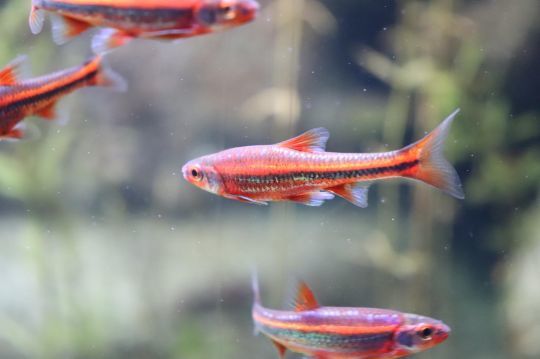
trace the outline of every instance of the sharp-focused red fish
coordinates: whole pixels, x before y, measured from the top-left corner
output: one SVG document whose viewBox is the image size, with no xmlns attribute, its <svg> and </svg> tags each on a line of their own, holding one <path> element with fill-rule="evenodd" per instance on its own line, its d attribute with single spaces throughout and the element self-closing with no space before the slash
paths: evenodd
<svg viewBox="0 0 540 359">
<path fill-rule="evenodd" d="M 27 80 L 19 80 L 17 73 L 25 57 L 21 56 L 0 71 L 0 139 L 20 139 L 24 135 L 19 125 L 26 116 L 36 115 L 48 120 L 56 118 L 55 107 L 56 103 L 63 97 L 80 88 L 91 86 L 99 86 L 112 87 L 118 90 L 123 90 L 126 85 L 120 76 L 103 66 L 102 57 L 98 56 L 78 66 L 51 74 Z"/>
<path fill-rule="evenodd" d="M 32 6 L 29 22 L 32 32 L 37 35 L 42 29 L 46 10 L 53 15 L 53 37 L 56 43 L 61 44 L 78 35 L 91 27 L 106 27 L 93 38 L 92 47 L 97 54 L 122 45 L 136 38 L 159 39 L 177 39 L 210 33 L 219 30 L 242 25 L 256 18 L 259 6 L 255 0 L 32 0 Z"/>
<path fill-rule="evenodd" d="M 421 140 L 400 150 L 390 152 L 365 154 L 324 152 L 329 135 L 326 129 L 318 128 L 286 141 L 273 145 L 265 145 L 234 148 L 196 159 L 187 163 L 182 169 L 185 179 L 199 188 L 230 199 L 265 205 L 267 201 L 290 201 L 312 206 L 318 206 L 337 195 L 360 207 L 367 207 L 367 197 L 368 187 L 372 181 L 393 177 L 401 177 L 415 179 L 434 186 L 459 199 L 464 198 L 459 178 L 455 170 L 444 158 L 442 153 L 444 141 L 454 118 L 459 110 L 456 110 L 436 129 Z"/>
<path fill-rule="evenodd" d="M 323 307 L 318 304 L 313 293 L 306 284 L 300 283 L 294 311 L 285 311 L 269 309 L 262 306 L 256 278 L 253 279 L 254 301 L 252 316 L 256 330 L 270 338 L 278 350 L 279 356 L 284 359 L 287 349 L 317 359 L 390 359 L 403 357 L 429 349 L 445 341 L 450 333 L 450 328 L 442 322 L 428 317 L 391 310 L 366 308 Z"/>
</svg>

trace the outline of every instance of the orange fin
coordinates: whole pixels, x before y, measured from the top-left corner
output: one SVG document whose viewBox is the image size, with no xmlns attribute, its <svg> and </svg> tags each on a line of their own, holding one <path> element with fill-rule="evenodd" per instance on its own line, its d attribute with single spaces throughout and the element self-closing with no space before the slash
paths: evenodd
<svg viewBox="0 0 540 359">
<path fill-rule="evenodd" d="M 48 106 L 42 109 L 35 114 L 47 120 L 54 120 L 57 116 L 55 108 L 56 103 L 53 103 Z"/>
<path fill-rule="evenodd" d="M 295 300 L 294 307 L 295 311 L 299 312 L 304 311 L 312 310 L 316 309 L 320 307 L 313 293 L 306 283 L 301 280 L 298 285 L 297 295 Z"/>
<path fill-rule="evenodd" d="M 277 145 L 299 151 L 306 152 L 324 152 L 329 137 L 329 133 L 327 129 L 323 128 L 315 128 L 304 133 L 298 136 L 282 142 L 278 143 Z"/>
<path fill-rule="evenodd" d="M 20 140 L 25 137 L 23 136 L 25 135 L 24 132 L 21 128 L 17 127 L 9 131 L 6 135 L 2 136 L 2 138 L 12 140 Z"/>
<path fill-rule="evenodd" d="M 272 342 L 278 351 L 279 357 L 283 359 L 285 356 L 287 349 L 284 345 L 276 341 L 272 340 Z"/>
<path fill-rule="evenodd" d="M 56 15 L 52 17 L 53 23 L 52 29 L 53 39 L 56 44 L 60 45 L 64 44 L 74 37 L 89 29 L 93 25 L 84 22 L 63 16 Z"/>
<path fill-rule="evenodd" d="M 11 86 L 17 84 L 19 81 L 19 74 L 21 71 L 21 66 L 27 58 L 25 55 L 20 55 L 15 59 L 7 65 L 7 66 L 0 70 L 0 86 Z"/>
<path fill-rule="evenodd" d="M 452 165 L 444 158 L 443 151 L 444 144 L 452 123 L 459 110 L 459 108 L 451 114 L 434 130 L 422 139 L 404 148 L 402 152 L 412 152 L 415 158 L 418 158 L 419 162 L 418 170 L 412 173 L 409 177 L 419 180 L 431 185 L 456 198 L 463 199 L 464 195 L 461 183 L 458 174 Z"/>
<path fill-rule="evenodd" d="M 93 37 L 92 42 L 92 49 L 95 54 L 104 54 L 116 48 L 124 45 L 132 41 L 134 37 L 124 32 L 113 29 L 102 29 Z"/>
<path fill-rule="evenodd" d="M 17 141 L 21 140 L 21 139 L 25 138 L 25 126 L 23 123 L 19 122 L 13 127 L 4 134 L 0 136 L 0 140 Z M 22 118 L 19 119 L 22 120 Z"/>
<path fill-rule="evenodd" d="M 355 205 L 359 207 L 364 208 L 368 207 L 368 189 L 371 183 L 372 182 L 359 182 L 357 183 L 347 184 L 325 189 L 345 199 Z"/>
<path fill-rule="evenodd" d="M 6 133 L 0 136 L 0 141 L 3 140 L 10 142 L 18 142 L 22 141 L 25 142 L 32 141 L 40 137 L 41 135 L 38 127 L 34 125 L 23 122 L 18 122 L 13 128 Z M 22 117 L 17 120 L 22 121 L 24 117 Z"/>
<path fill-rule="evenodd" d="M 332 200 L 334 197 L 334 195 L 330 193 L 322 191 L 313 191 L 315 192 L 310 192 L 299 195 L 292 196 L 287 199 L 290 201 L 295 202 L 309 206 L 320 206 L 327 200 Z"/>
<path fill-rule="evenodd" d="M 29 24 L 32 34 L 38 34 L 42 31 L 45 18 L 45 11 L 42 9 L 40 7 L 41 0 L 33 0 L 31 9 L 29 17 Z"/>
</svg>

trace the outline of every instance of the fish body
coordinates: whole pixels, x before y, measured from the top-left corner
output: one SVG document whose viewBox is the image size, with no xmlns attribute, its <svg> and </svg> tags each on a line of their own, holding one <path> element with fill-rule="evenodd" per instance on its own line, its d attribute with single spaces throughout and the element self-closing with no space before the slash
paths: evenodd
<svg viewBox="0 0 540 359">
<path fill-rule="evenodd" d="M 26 117 L 36 115 L 48 120 L 56 118 L 55 104 L 63 97 L 81 88 L 91 86 L 98 86 L 113 87 L 119 90 L 126 86 L 122 79 L 116 74 L 103 66 L 102 57 L 97 56 L 81 65 L 47 75 L 26 80 L 19 80 L 17 73 L 25 57 L 21 56 L 0 71 L 0 138 L 7 139 L 20 139 L 24 135 L 18 124 Z"/>
<path fill-rule="evenodd" d="M 368 308 L 324 307 L 319 305 L 313 293 L 305 283 L 300 283 L 294 311 L 286 311 L 269 309 L 262 306 L 257 283 L 254 278 L 254 301 L 252 316 L 256 330 L 271 339 L 278 350 L 280 357 L 284 358 L 286 351 L 290 350 L 317 359 L 380 359 L 401 358 L 433 347 L 443 342 L 449 336 L 450 328 L 442 322 L 428 317 L 391 310 Z"/>
<path fill-rule="evenodd" d="M 325 146 L 330 134 L 326 129 L 318 128 L 286 141 L 272 145 L 249 146 L 230 149 L 190 161 L 183 168 L 183 175 L 189 182 L 207 191 L 232 199 L 265 205 L 267 201 L 291 201 L 313 206 L 318 206 L 337 195 L 361 207 L 367 207 L 367 193 L 370 183 L 375 180 L 397 177 L 416 179 L 434 186 L 457 198 L 464 198 L 459 178 L 455 170 L 444 158 L 442 154 L 443 144 L 457 110 L 437 128 L 421 140 L 400 150 L 381 153 L 334 153 L 325 151 Z"/>
<path fill-rule="evenodd" d="M 54 14 L 53 21 L 53 37 L 56 43 L 61 44 L 92 27 L 105 27 L 94 37 L 92 45 L 95 52 L 103 52 L 122 45 L 136 38 L 161 39 L 177 39 L 210 33 L 218 30 L 242 25 L 254 19 L 258 11 L 258 3 L 254 0 L 33 0 L 29 22 L 32 32 L 36 34 L 42 30 L 45 15 L 45 11 Z"/>
</svg>

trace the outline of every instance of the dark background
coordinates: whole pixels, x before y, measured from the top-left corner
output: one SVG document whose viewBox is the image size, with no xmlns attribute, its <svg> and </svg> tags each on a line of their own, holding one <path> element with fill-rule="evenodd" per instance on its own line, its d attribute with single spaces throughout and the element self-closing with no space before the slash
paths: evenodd
<svg viewBox="0 0 540 359">
<path fill-rule="evenodd" d="M 0 356 L 8 358 L 229 358 L 276 357 L 272 345 L 262 337 L 252 337 L 249 279 L 252 266 L 259 268 L 264 305 L 281 308 L 296 277 L 310 282 L 320 301 L 325 305 L 382 307 L 423 314 L 444 320 L 454 329 L 448 342 L 417 357 L 432 358 L 537 358 L 540 354 L 540 211 L 538 192 L 540 185 L 540 75 L 536 65 L 540 62 L 540 6 L 537 1 L 358 1 L 266 0 L 258 20 L 241 28 L 176 43 L 137 41 L 108 55 L 107 63 L 129 81 L 129 92 L 120 94 L 101 89 L 84 89 L 61 101 L 58 111 L 71 120 L 65 125 L 32 117 L 24 121 L 41 132 L 34 140 L 0 143 Z M 318 209 L 277 202 L 265 208 L 236 203 L 198 190 L 181 179 L 180 168 L 189 159 L 229 147 L 277 142 L 312 127 L 326 126 L 332 134 L 327 149 L 339 152 L 381 151 L 399 148 L 423 136 L 457 107 L 462 109 L 453 127 L 445 151 L 463 181 L 466 199 L 461 202 L 419 183 L 390 180 L 371 187 L 368 209 L 359 209 L 337 198 Z M 34 37 L 26 24 L 31 1 L 0 1 L 0 61 L 5 64 L 19 54 L 29 55 L 28 76 L 43 74 L 78 64 L 90 56 L 88 33 L 61 47 L 54 45 L 49 29 Z"/>
</svg>

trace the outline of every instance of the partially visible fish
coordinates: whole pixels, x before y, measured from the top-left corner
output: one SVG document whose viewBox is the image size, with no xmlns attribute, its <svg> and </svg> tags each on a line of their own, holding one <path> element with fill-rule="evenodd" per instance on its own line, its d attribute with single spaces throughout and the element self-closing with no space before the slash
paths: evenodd
<svg viewBox="0 0 540 359">
<path fill-rule="evenodd" d="M 36 115 L 48 120 L 52 120 L 56 118 L 55 104 L 63 97 L 80 88 L 91 86 L 98 86 L 111 87 L 120 91 L 124 90 L 126 85 L 123 79 L 111 70 L 103 66 L 102 57 L 97 56 L 81 65 L 40 77 L 24 80 L 18 79 L 18 70 L 26 57 L 20 56 L 0 71 L 0 139 L 21 139 L 24 135 L 20 122 L 27 116 Z"/>
<path fill-rule="evenodd" d="M 391 310 L 368 308 L 322 307 L 318 303 L 313 293 L 305 283 L 300 283 L 295 305 L 294 311 L 286 311 L 269 309 L 262 306 L 256 277 L 253 281 L 254 300 L 252 315 L 256 332 L 266 335 L 277 348 L 280 358 L 284 358 L 287 349 L 317 359 L 387 359 L 400 358 L 429 349 L 445 341 L 451 332 L 450 328 L 442 322 L 428 317 Z"/>
<path fill-rule="evenodd" d="M 52 12 L 53 16 L 53 38 L 57 44 L 62 44 L 90 28 L 95 27 L 105 27 L 93 38 L 92 47 L 96 53 L 101 53 L 123 45 L 135 38 L 158 39 L 178 39 L 205 34 L 241 25 L 251 21 L 256 17 L 259 6 L 255 0 L 32 0 L 32 5 L 29 21 L 30 28 L 34 34 L 41 32 L 45 16 L 45 11 Z"/>
<path fill-rule="evenodd" d="M 361 154 L 351 153 L 333 153 L 324 151 L 330 133 L 324 128 L 313 129 L 299 136 L 277 144 L 241 147 L 231 149 L 198 158 L 189 162 L 182 168 L 183 176 L 187 181 L 204 190 L 230 199 L 257 204 L 264 204 L 268 201 L 290 201 L 312 206 L 320 206 L 326 200 L 332 199 L 337 195 L 360 207 L 367 207 L 368 186 L 375 180 L 396 177 L 410 178 L 429 184 L 458 199 L 464 198 L 460 180 L 455 170 L 443 156 L 443 146 L 452 122 L 459 110 L 456 110 L 438 126 L 435 130 L 419 141 L 400 150 L 390 152 Z"/>
</svg>

